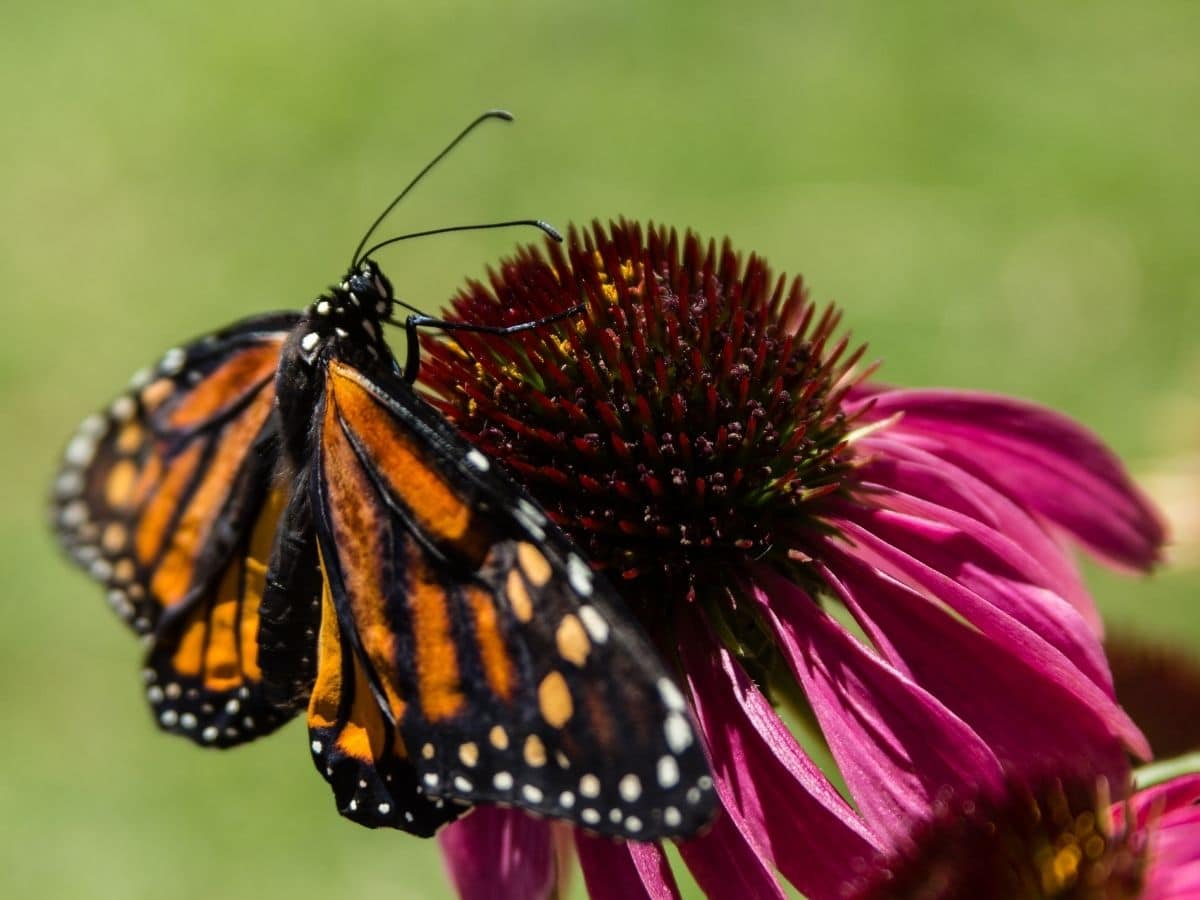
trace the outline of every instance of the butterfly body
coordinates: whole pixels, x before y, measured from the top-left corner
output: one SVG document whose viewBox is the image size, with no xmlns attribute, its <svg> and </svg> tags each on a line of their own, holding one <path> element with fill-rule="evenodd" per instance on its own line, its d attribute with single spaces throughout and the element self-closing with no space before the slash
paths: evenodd
<svg viewBox="0 0 1200 900">
<path fill-rule="evenodd" d="M 149 642 L 145 688 L 159 726 L 207 746 L 230 746 L 266 733 L 304 708 L 314 763 L 333 789 L 339 812 L 357 822 L 428 835 L 480 802 L 513 805 L 613 836 L 649 840 L 693 833 L 713 815 L 715 797 L 693 718 L 653 647 L 614 592 L 526 494 L 419 396 L 382 336 L 395 303 L 390 283 L 368 259 L 302 312 L 256 317 L 170 352 L 104 414 L 87 421 L 68 448 L 55 496 L 56 529 L 70 555 L 108 588 L 113 605 Z"/>
</svg>

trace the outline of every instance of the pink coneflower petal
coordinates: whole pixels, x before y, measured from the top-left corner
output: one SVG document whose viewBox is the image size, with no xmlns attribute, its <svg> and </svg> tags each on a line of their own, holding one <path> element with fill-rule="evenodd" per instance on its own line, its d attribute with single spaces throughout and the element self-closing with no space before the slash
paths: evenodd
<svg viewBox="0 0 1200 900">
<path fill-rule="evenodd" d="M 1132 820 L 1135 827 L 1142 828 L 1153 818 L 1169 812 L 1200 803 L 1200 773 L 1178 777 L 1139 791 L 1130 798 L 1128 806 L 1133 816 Z M 1118 819 L 1123 815 L 1125 807 L 1120 806 L 1115 808 L 1115 813 Z"/>
<path fill-rule="evenodd" d="M 1060 543 L 1025 509 L 995 487 L 964 470 L 909 442 L 890 438 L 886 430 L 863 441 L 860 448 L 873 456 L 867 476 L 886 484 L 896 491 L 920 498 L 973 519 L 1008 538 L 1030 558 L 1023 570 L 1060 595 L 1077 609 L 1098 636 L 1103 633 L 1099 614 L 1072 558 L 1063 552 Z M 889 500 L 888 507 L 902 509 Z"/>
<path fill-rule="evenodd" d="M 1102 659 L 1097 660 L 1098 648 L 1092 649 L 1089 630 L 1072 607 L 1048 591 L 1032 589 L 964 565 L 941 548 L 942 541 L 956 533 L 949 526 L 937 527 L 935 523 L 908 522 L 898 528 L 895 515 L 882 511 L 849 510 L 836 524 L 855 545 L 854 554 L 938 599 L 1000 645 L 1041 671 L 1045 678 L 1058 682 L 1094 709 L 1103 713 L 1113 733 L 1121 737 L 1135 754 L 1149 758 L 1151 751 L 1140 731 L 1114 702 Z M 916 550 L 912 556 L 896 544 L 907 544 Z M 865 528 L 850 517 L 870 525 Z"/>
<path fill-rule="evenodd" d="M 619 843 L 605 838 L 595 837 L 576 831 L 575 843 L 589 896 L 593 900 L 679 900 L 679 893 L 666 856 L 660 845 L 640 843 Z"/>
<path fill-rule="evenodd" d="M 737 826 L 732 816 L 719 813 L 711 829 L 704 835 L 679 843 L 680 855 L 708 900 L 744 900 L 749 897 L 758 900 L 785 900 L 786 896 L 768 865 Z"/>
<path fill-rule="evenodd" d="M 1089 766 L 1089 770 L 1110 775 L 1116 784 L 1127 769 L 1125 753 L 1103 718 L 1062 687 L 1047 680 L 1039 667 L 1009 653 L 923 595 L 848 555 L 830 560 L 845 591 L 841 597 L 886 660 L 921 685 L 969 725 L 988 744 L 1009 770 L 1044 771 L 1058 763 Z M 947 673 L 971 671 L 970 678 L 947 677 Z"/>
<path fill-rule="evenodd" d="M 558 875 L 552 830 L 549 822 L 535 819 L 515 809 L 482 806 L 440 832 L 438 837 L 447 869 L 462 900 L 514 900 L 521 897 L 530 900 L 550 897 L 554 891 Z"/>
<path fill-rule="evenodd" d="M 1166 528 L 1151 504 L 1130 479 L 1117 458 L 1091 433 L 1067 417 L 1037 405 L 1005 397 L 964 391 L 885 389 L 873 393 L 869 420 L 904 414 L 894 433 L 914 439 L 934 452 L 994 484 L 1113 564 L 1132 569 L 1146 569 L 1158 560 Z"/>
<path fill-rule="evenodd" d="M 764 571 L 764 586 L 752 592 L 806 694 L 848 787 L 866 821 L 884 840 L 905 841 L 910 826 L 948 789 L 1000 783 L 1002 770 L 995 756 L 963 721 L 940 704 L 926 691 L 873 655 L 840 627 L 795 585 Z"/>
<path fill-rule="evenodd" d="M 810 896 L 831 896 L 844 879 L 846 860 L 873 857 L 880 845 L 816 765 L 803 752 L 788 729 L 728 650 L 720 646 L 713 653 L 714 638 L 697 626 L 680 632 L 680 651 L 699 723 L 706 739 L 722 803 L 752 844 L 798 889 Z M 822 847 L 819 853 L 805 852 L 802 848 Z"/>
<path fill-rule="evenodd" d="M 937 586 L 950 583 L 982 600 L 990 608 L 1033 630 L 1108 694 L 1112 694 L 1111 676 L 1093 631 L 1077 610 L 1053 591 L 1020 575 L 1020 565 L 1028 560 L 1016 545 L 996 532 L 952 511 L 911 497 L 889 494 L 886 504 L 907 507 L 907 511 L 844 507 L 833 520 L 862 551 L 886 561 L 885 568 L 896 566 L 907 570 L 905 574 L 956 608 L 975 625 L 988 632 L 986 624 L 958 606 Z"/>
</svg>

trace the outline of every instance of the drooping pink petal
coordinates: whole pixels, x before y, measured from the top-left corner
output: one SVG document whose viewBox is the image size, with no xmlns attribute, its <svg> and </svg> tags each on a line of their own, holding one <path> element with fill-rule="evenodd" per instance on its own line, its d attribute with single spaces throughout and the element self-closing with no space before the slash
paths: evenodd
<svg viewBox="0 0 1200 900">
<path fill-rule="evenodd" d="M 747 898 L 785 900 L 786 896 L 769 865 L 749 842 L 730 814 L 720 813 L 707 833 L 679 843 L 678 848 L 683 859 L 701 889 L 709 900 L 743 900 Z"/>
<path fill-rule="evenodd" d="M 1111 689 L 1097 683 L 1098 677 L 1088 643 L 1095 640 L 1072 608 L 1059 599 L 1055 610 L 1054 595 L 1041 597 L 1050 609 L 1040 609 L 1038 593 L 1011 589 L 1015 586 L 954 562 L 953 554 L 940 548 L 933 523 L 920 523 L 907 529 L 887 526 L 881 519 L 894 514 L 848 510 L 846 514 L 870 525 L 866 526 L 848 518 L 834 520 L 837 527 L 854 545 L 853 554 L 940 601 L 1030 667 L 1061 686 L 1101 716 L 1114 735 L 1122 739 L 1134 754 L 1148 758 L 1151 752 L 1145 738 L 1114 700 Z M 914 545 L 919 556 L 906 553 L 898 544 Z M 978 592 L 959 582 L 970 581 L 983 589 Z M 1081 660 L 1092 671 L 1085 673 L 1078 664 Z M 954 577 L 938 568 L 945 565 Z M 1064 647 L 1072 653 L 1070 658 L 1062 651 Z M 876 532 L 883 531 L 887 538 L 880 537 Z"/>
<path fill-rule="evenodd" d="M 963 791 L 1001 784 L 1001 766 L 993 753 L 965 723 L 939 703 L 934 697 L 863 647 L 795 585 L 766 570 L 752 593 L 807 695 L 834 757 L 860 810 L 874 831 L 894 846 L 906 841 L 909 830 L 946 790 Z"/>
<path fill-rule="evenodd" d="M 950 462 L 902 440 L 892 439 L 885 431 L 862 442 L 862 449 L 869 454 L 876 454 L 861 473 L 866 480 L 888 487 L 900 495 L 910 495 L 975 520 L 1009 539 L 1034 565 L 1023 565 L 1023 572 L 1032 578 L 1043 579 L 1042 583 L 1071 603 L 1090 625 L 1094 634 L 1103 636 L 1102 621 L 1073 559 L 1039 521 L 1002 491 Z"/>
<path fill-rule="evenodd" d="M 828 560 L 830 582 L 841 588 L 841 598 L 886 658 L 971 726 L 992 749 L 1008 771 L 1028 774 L 1081 768 L 1109 776 L 1112 783 L 1119 783 L 1129 770 L 1123 748 L 1102 717 L 1021 657 L 1013 654 L 920 593 L 844 552 Z"/>
<path fill-rule="evenodd" d="M 440 831 L 438 837 L 444 860 L 454 885 L 464 900 L 536 900 L 550 897 L 555 889 L 557 874 L 556 858 L 550 822 L 535 819 L 518 810 L 487 806 L 480 806 L 458 821 Z"/>
<path fill-rule="evenodd" d="M 798 889 L 810 897 L 834 897 L 851 862 L 873 858 L 881 846 L 816 765 L 804 753 L 789 730 L 728 650 L 718 644 L 709 630 L 696 624 L 679 628 L 679 648 L 697 717 L 709 750 L 717 792 L 728 814 L 758 852 L 769 860 Z"/>
<path fill-rule="evenodd" d="M 903 412 L 903 418 L 889 431 L 895 436 L 910 440 L 991 482 L 1113 564 L 1143 570 L 1158 561 L 1166 529 L 1160 515 L 1132 481 L 1119 461 L 1096 436 L 1065 416 L 1035 404 L 990 394 L 959 391 L 892 389 L 873 392 L 868 419 L 879 420 Z"/>
<path fill-rule="evenodd" d="M 679 900 L 679 893 L 665 854 L 660 845 L 643 843 L 622 843 L 576 830 L 575 842 L 589 897 L 593 900 Z"/>
<path fill-rule="evenodd" d="M 1109 695 L 1113 696 L 1111 674 L 1094 631 L 1073 606 L 1037 579 L 1041 573 L 1025 552 L 1004 535 L 954 511 L 893 490 L 876 496 L 880 507 L 868 509 L 847 505 L 844 514 L 880 541 L 885 542 L 974 593 L 1039 634 Z"/>
</svg>

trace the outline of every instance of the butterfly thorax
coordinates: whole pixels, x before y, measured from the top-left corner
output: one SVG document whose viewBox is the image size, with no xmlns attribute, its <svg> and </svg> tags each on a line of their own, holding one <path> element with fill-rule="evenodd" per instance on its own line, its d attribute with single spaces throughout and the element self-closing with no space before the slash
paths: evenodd
<svg viewBox="0 0 1200 900">
<path fill-rule="evenodd" d="M 393 286 L 373 261 L 366 260 L 310 304 L 286 341 L 282 352 L 276 386 L 287 451 L 294 462 L 306 458 L 309 435 L 307 425 L 319 401 L 327 366 L 333 358 L 342 361 L 365 373 L 395 370 L 395 360 L 383 334 L 383 323 L 389 317 L 393 304 Z"/>
</svg>

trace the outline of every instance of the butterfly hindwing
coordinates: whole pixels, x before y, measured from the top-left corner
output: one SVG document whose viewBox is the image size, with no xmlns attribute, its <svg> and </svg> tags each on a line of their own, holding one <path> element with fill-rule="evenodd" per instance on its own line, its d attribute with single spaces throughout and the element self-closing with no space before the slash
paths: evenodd
<svg viewBox="0 0 1200 900">
<path fill-rule="evenodd" d="M 314 482 L 317 525 L 336 612 L 385 716 L 395 723 L 424 795 L 454 801 L 513 804 L 608 834 L 649 839 L 692 832 L 712 815 L 712 784 L 692 719 L 653 648 L 607 584 L 592 571 L 535 505 L 418 397 L 400 376 L 382 372 L 371 377 L 335 359 L 329 364 L 319 426 L 321 437 Z"/>
<path fill-rule="evenodd" d="M 283 341 L 299 317 L 291 313 L 256 317 L 167 353 L 156 367 L 134 377 L 131 388 L 104 412 L 88 418 L 68 446 L 55 489 L 55 514 L 59 538 L 73 558 L 108 589 L 110 603 L 138 633 L 151 636 L 146 666 L 147 694 L 160 727 L 208 745 L 234 744 L 273 729 L 282 720 L 263 698 L 255 635 L 266 567 L 287 494 L 271 484 L 280 453 L 273 381 Z"/>
</svg>

